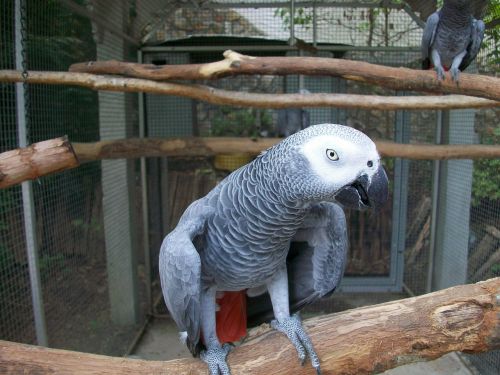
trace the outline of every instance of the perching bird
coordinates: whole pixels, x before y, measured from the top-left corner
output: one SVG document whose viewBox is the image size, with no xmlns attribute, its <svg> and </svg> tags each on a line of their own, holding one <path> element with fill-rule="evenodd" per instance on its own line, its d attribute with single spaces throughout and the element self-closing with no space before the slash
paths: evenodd
<svg viewBox="0 0 500 375">
<path fill-rule="evenodd" d="M 237 341 L 246 334 L 247 321 L 257 321 L 273 315 L 272 327 L 286 334 L 296 348 L 301 363 L 308 354 L 319 375 L 320 363 L 309 338 L 295 312 L 304 306 L 333 292 L 340 282 L 346 261 L 347 241 L 346 219 L 341 205 L 355 209 L 378 208 L 387 200 L 388 182 L 374 143 L 363 133 L 343 125 L 323 124 L 313 126 L 294 134 L 260 154 L 255 160 L 232 173 L 204 197 L 194 202 L 187 208 L 175 229 L 165 238 L 161 247 L 159 268 L 162 288 L 166 304 L 192 354 L 199 355 L 208 364 L 211 375 L 230 373 L 226 360 L 230 345 L 226 343 Z"/>
<path fill-rule="evenodd" d="M 422 69 L 429 69 L 433 66 L 437 73 L 438 79 L 443 80 L 445 77 L 445 70 L 450 70 L 453 80 L 458 82 L 460 72 L 467 68 L 476 57 L 480 48 L 484 35 L 485 26 L 483 21 L 477 20 L 472 16 L 471 0 L 445 0 L 441 9 L 429 16 L 423 33 L 421 49 L 422 57 Z"/>
<path fill-rule="evenodd" d="M 278 136 L 283 137 L 287 137 L 293 134 L 310 126 L 310 115 L 308 111 L 301 108 L 289 108 L 278 110 L 277 119 L 277 124 L 276 128 Z M 300 89 L 299 92 L 301 94 L 311 94 L 307 89 Z"/>
</svg>

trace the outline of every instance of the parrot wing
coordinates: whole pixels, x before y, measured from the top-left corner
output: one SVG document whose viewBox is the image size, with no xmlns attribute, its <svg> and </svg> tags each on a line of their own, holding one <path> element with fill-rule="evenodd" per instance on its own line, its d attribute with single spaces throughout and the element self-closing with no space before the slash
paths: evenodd
<svg viewBox="0 0 500 375">
<path fill-rule="evenodd" d="M 435 12 L 429 16 L 427 20 L 426 25 L 423 32 L 421 46 L 422 65 L 422 69 L 426 70 L 431 68 L 431 47 L 435 39 L 436 34 L 440 18 L 439 12 Z"/>
<path fill-rule="evenodd" d="M 459 68 L 462 71 L 467 68 L 470 64 L 476 57 L 478 53 L 482 43 L 484 36 L 485 29 L 485 25 L 483 21 L 479 20 L 473 19 L 471 33 L 471 37 L 470 42 L 467 48 L 467 52 Z"/>
<path fill-rule="evenodd" d="M 313 206 L 305 220 L 303 225 L 297 232 L 292 241 L 287 259 L 290 308 L 291 312 L 295 312 L 323 297 L 330 295 L 338 285 L 343 275 L 346 261 L 348 244 L 346 218 L 343 210 L 339 205 L 332 203 L 321 203 Z M 257 325 L 269 320 L 273 317 L 273 312 L 270 298 L 267 292 L 260 295 L 248 298 L 248 320 L 249 326 Z"/>
<path fill-rule="evenodd" d="M 200 326 L 200 318 L 201 260 L 195 244 L 205 228 L 207 218 L 212 214 L 214 209 L 210 204 L 209 193 L 207 197 L 197 200 L 190 205 L 182 216 L 177 226 L 163 241 L 160 252 L 159 270 L 164 299 L 172 317 L 177 324 L 180 330 L 187 332 L 186 343 L 193 355 L 199 354 Z"/>
</svg>

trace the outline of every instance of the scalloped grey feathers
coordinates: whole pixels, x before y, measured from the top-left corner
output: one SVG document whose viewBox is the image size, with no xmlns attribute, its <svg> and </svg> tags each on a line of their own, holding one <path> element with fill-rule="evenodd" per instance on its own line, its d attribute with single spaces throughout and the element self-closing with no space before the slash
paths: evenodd
<svg viewBox="0 0 500 375">
<path fill-rule="evenodd" d="M 227 177 L 206 196 L 192 203 L 182 216 L 176 228 L 165 238 L 160 251 L 160 277 L 165 301 L 172 316 L 181 331 L 187 331 L 187 345 L 193 353 L 198 355 L 202 314 L 200 296 L 211 288 L 221 291 L 257 290 L 266 291 L 263 287 L 284 264 L 288 264 L 289 293 L 291 308 L 295 310 L 333 291 L 341 280 L 345 264 L 347 247 L 347 232 L 344 212 L 341 207 L 334 203 L 336 192 L 312 170 L 310 162 L 301 150 L 304 143 L 316 138 L 334 136 L 346 143 L 359 147 L 361 155 L 368 149 L 378 158 L 373 142 L 359 131 L 341 125 L 323 124 L 309 127 L 285 139 Z M 249 303 L 249 320 L 268 314 L 273 309 L 266 293 Z M 305 244 L 302 251 L 294 251 L 300 243 Z M 325 150 L 319 150 L 322 156 Z"/>
</svg>

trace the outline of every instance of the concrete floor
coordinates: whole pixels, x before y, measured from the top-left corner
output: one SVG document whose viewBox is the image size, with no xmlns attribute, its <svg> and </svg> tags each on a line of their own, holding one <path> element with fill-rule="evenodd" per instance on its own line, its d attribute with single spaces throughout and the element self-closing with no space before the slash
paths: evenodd
<svg viewBox="0 0 500 375">
<path fill-rule="evenodd" d="M 138 358 L 153 360 L 166 360 L 187 357 L 192 357 L 185 346 L 180 342 L 175 324 L 171 320 L 162 319 L 160 320 L 153 320 L 136 348 L 132 356 Z M 408 365 L 384 372 L 385 375 L 451 375 L 475 375 L 463 363 L 455 353 L 451 353 L 434 361 L 428 362 L 422 362 Z"/>
</svg>

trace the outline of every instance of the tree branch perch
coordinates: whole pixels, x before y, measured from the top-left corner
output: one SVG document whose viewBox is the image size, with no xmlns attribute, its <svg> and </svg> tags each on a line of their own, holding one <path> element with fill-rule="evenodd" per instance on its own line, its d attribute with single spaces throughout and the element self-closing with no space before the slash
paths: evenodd
<svg viewBox="0 0 500 375">
<path fill-rule="evenodd" d="M 433 96 L 392 96 L 318 93 L 305 95 L 299 94 L 266 94 L 239 92 L 218 89 L 203 85 L 197 85 L 161 82 L 152 81 L 148 79 L 113 77 L 85 73 L 47 72 L 30 71 L 27 78 L 23 78 L 21 71 L 9 70 L 0 70 L 0 82 L 25 82 L 37 84 L 72 85 L 98 90 L 125 92 L 144 92 L 161 95 L 172 95 L 194 99 L 217 105 L 226 105 L 272 109 L 302 107 L 332 107 L 352 109 L 366 109 L 395 110 L 411 109 L 426 110 L 478 108 L 490 108 L 500 106 L 499 101 L 461 95 Z"/>
<path fill-rule="evenodd" d="M 379 373 L 391 368 L 418 361 L 432 360 L 452 351 L 475 353 L 500 349 L 500 277 L 475 284 L 455 287 L 425 295 L 308 319 L 304 323 L 320 358 L 323 374 L 349 375 Z M 118 375 L 165 374 L 194 375 L 207 373 L 206 365 L 197 359 L 182 359 L 163 362 L 120 358 L 45 348 L 0 341 L 0 372 L 7 375 L 16 374 L 65 374 L 86 375 L 95 374 Z M 314 374 L 313 368 L 307 364 L 303 368 L 299 364 L 295 350 L 285 336 L 262 325 L 253 332 L 244 344 L 234 349 L 228 356 L 228 362 L 234 375 L 243 374 L 253 375 L 262 374 Z"/>
<path fill-rule="evenodd" d="M 285 75 L 296 74 L 312 76 L 335 76 L 366 83 L 399 90 L 404 90 L 439 93 L 450 93 L 468 95 L 486 98 L 494 100 L 500 100 L 500 78 L 473 74 L 461 73 L 459 83 L 454 82 L 448 72 L 444 81 L 438 80 L 435 72 L 431 70 L 425 71 L 406 68 L 397 68 L 357 61 L 342 59 L 315 57 L 255 57 L 240 54 L 227 49 L 224 53 L 224 60 L 204 64 L 164 65 L 142 64 L 113 61 L 92 62 L 73 64 L 69 71 L 102 74 L 119 74 L 139 78 L 145 78 L 153 80 L 202 80 L 215 79 L 237 75 Z"/>
<path fill-rule="evenodd" d="M 210 137 L 186 137 L 184 138 L 138 138 L 115 140 L 109 140 L 92 143 L 73 143 L 74 148 L 81 162 L 86 162 L 104 159 L 151 157 L 168 156 L 187 157 L 210 156 L 223 153 L 245 153 L 256 155 L 282 140 L 281 138 L 259 138 L 255 140 L 248 138 Z M 478 145 L 432 145 L 402 144 L 386 141 L 375 141 L 378 150 L 383 157 L 398 157 L 410 159 L 425 160 L 469 159 L 484 158 L 500 158 L 500 146 Z"/>
<path fill-rule="evenodd" d="M 28 180 L 32 180 L 45 175 L 76 167 L 80 164 L 66 136 L 54 139 L 35 143 L 25 148 L 20 148 L 2 153 L 0 155 L 0 188 L 5 188 L 22 182 Z"/>
<path fill-rule="evenodd" d="M 144 157 L 159 157 L 163 156 L 180 157 L 203 157 L 226 153 L 247 153 L 251 155 L 256 155 L 283 139 L 279 138 L 261 138 L 254 140 L 246 138 L 207 137 L 163 138 L 139 138 L 109 140 L 92 143 L 69 143 L 66 137 L 62 137 L 34 144 L 26 148 L 9 151 L 0 154 L 0 188 L 6 188 L 30 179 L 35 179 L 45 175 L 78 166 L 80 162 L 88 162 L 106 159 L 130 159 Z M 376 141 L 377 148 L 382 156 L 389 157 L 397 157 L 420 160 L 444 160 L 455 159 L 500 158 L 500 146 L 478 145 L 432 145 L 402 144 L 386 141 Z"/>
</svg>

